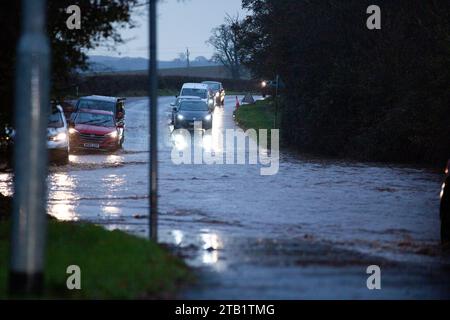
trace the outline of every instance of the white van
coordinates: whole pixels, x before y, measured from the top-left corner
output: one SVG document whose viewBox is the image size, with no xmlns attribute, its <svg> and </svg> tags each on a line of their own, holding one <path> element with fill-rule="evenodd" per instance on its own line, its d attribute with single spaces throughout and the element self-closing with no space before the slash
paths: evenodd
<svg viewBox="0 0 450 320">
<path fill-rule="evenodd" d="M 180 96 L 196 96 L 206 103 L 207 103 L 210 109 L 214 109 L 214 100 L 212 96 L 210 96 L 210 93 L 209 88 L 207 84 L 197 83 L 184 83 L 180 92 Z"/>
</svg>

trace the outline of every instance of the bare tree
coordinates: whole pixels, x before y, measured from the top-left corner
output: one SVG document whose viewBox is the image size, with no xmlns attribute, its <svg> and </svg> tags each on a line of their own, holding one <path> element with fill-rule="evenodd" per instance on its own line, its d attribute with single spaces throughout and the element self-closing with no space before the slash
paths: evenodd
<svg viewBox="0 0 450 320">
<path fill-rule="evenodd" d="M 241 75 L 241 65 L 239 56 L 239 45 L 238 38 L 240 27 L 239 15 L 233 16 L 227 15 L 224 23 L 212 30 L 212 35 L 207 42 L 208 44 L 213 46 L 215 50 L 212 60 L 222 64 L 229 70 L 234 80 L 235 79 L 240 79 Z"/>
</svg>

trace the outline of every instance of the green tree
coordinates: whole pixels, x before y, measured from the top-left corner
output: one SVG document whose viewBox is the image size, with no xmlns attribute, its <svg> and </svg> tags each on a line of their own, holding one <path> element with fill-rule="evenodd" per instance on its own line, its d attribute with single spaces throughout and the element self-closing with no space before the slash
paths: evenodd
<svg viewBox="0 0 450 320">
<path fill-rule="evenodd" d="M 52 93 L 57 96 L 59 90 L 71 85 L 71 77 L 75 71 L 88 68 L 86 50 L 91 49 L 100 45 L 107 43 L 111 46 L 123 40 L 118 32 L 121 27 L 128 26 L 133 27 L 133 23 L 130 18 L 131 9 L 140 4 L 139 0 L 101 0 L 97 1 L 83 0 L 49 0 L 47 4 L 47 29 L 52 51 Z M 2 50 L 0 50 L 0 102 L 1 106 L 0 113 L 0 123 L 11 122 L 14 103 L 14 79 L 16 52 L 16 45 L 20 34 L 21 22 L 21 1 L 0 1 L 0 23 Z M 66 21 L 69 16 L 66 12 L 66 8 L 71 5 L 78 5 L 81 10 L 81 29 L 69 30 L 66 25 Z"/>
<path fill-rule="evenodd" d="M 282 109 L 282 136 L 284 142 L 301 150 L 335 156 L 351 156 L 370 160 L 443 163 L 450 154 L 450 94 L 447 87 L 450 82 L 450 3 L 437 0 L 423 1 L 419 0 L 377 1 L 382 11 L 382 29 L 373 31 L 366 28 L 366 8 L 373 3 L 366 0 L 322 0 L 318 1 L 298 0 L 243 0 L 243 7 L 252 12 L 242 23 L 238 41 L 243 53 L 241 60 L 256 76 L 272 78 L 279 73 L 286 85 Z"/>
</svg>

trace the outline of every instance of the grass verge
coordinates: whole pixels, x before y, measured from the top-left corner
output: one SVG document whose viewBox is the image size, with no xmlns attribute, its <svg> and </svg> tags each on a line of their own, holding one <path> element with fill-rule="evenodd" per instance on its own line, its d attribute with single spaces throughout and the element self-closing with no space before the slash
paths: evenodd
<svg viewBox="0 0 450 320">
<path fill-rule="evenodd" d="M 45 280 L 45 291 L 42 298 L 49 299 L 57 298 L 64 299 L 107 299 L 172 298 L 180 286 L 193 280 L 191 273 L 184 263 L 179 259 L 171 255 L 167 250 L 152 242 L 132 236 L 120 231 L 108 231 L 100 227 L 87 223 L 73 223 L 53 221 L 49 221 L 48 225 Z M 0 299 L 7 298 L 7 264 L 9 260 L 9 239 L 10 221 L 0 223 Z M 70 275 L 66 273 L 67 267 L 71 265 L 78 265 L 81 270 L 81 290 L 68 290 L 66 286 L 67 279 Z"/>
<path fill-rule="evenodd" d="M 265 100 L 258 100 L 253 104 L 243 105 L 236 111 L 235 115 L 235 119 L 240 126 L 245 129 L 270 129 L 274 128 L 275 110 L 275 106 L 274 102 L 270 98 Z"/>
</svg>

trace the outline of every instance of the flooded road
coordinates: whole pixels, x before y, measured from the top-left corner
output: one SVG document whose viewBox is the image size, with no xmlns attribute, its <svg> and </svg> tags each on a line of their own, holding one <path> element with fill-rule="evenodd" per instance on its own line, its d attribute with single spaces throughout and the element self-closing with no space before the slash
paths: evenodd
<svg viewBox="0 0 450 320">
<path fill-rule="evenodd" d="M 159 134 L 159 208 L 159 241 L 169 244 L 191 265 L 199 269 L 199 281 L 195 286 L 182 293 L 181 297 L 206 299 L 294 299 L 317 298 L 333 299 L 348 298 L 450 298 L 450 263 L 439 247 L 439 194 L 442 175 L 426 169 L 319 159 L 280 152 L 279 173 L 271 176 L 260 176 L 260 165 L 175 165 L 171 159 L 174 142 L 167 119 L 174 97 L 161 97 L 160 101 Z M 148 99 L 130 98 L 127 103 L 125 148 L 112 154 L 79 154 L 70 156 L 70 164 L 65 167 L 51 166 L 49 178 L 49 213 L 62 220 L 87 220 L 111 229 L 119 229 L 144 237 L 148 235 Z M 225 109 L 215 109 L 212 134 L 236 127 L 232 115 L 235 97 L 227 97 Z M 380 265 L 382 274 L 382 290 L 368 290 L 366 268 L 370 265 Z M 11 194 L 12 183 L 10 174 L 0 174 L 0 193 Z"/>
</svg>

